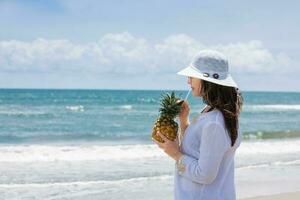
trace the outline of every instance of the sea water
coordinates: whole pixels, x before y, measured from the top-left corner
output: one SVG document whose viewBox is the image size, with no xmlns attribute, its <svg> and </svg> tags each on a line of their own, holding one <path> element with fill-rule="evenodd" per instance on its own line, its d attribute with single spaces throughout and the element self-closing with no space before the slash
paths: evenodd
<svg viewBox="0 0 300 200">
<path fill-rule="evenodd" d="M 0 199 L 121 199 L 173 199 L 173 183 L 174 161 L 163 153 L 151 140 L 151 133 L 153 124 L 158 116 L 159 105 L 162 93 L 172 91 L 138 90 L 50 90 L 28 89 L 0 89 Z M 235 160 L 237 192 L 239 197 L 244 197 L 252 195 L 248 182 L 255 182 L 277 179 L 284 182 L 283 174 L 296 182 L 300 179 L 299 169 L 300 165 L 300 93 L 276 92 L 243 92 L 244 104 L 240 119 L 240 127 L 243 133 L 243 142 L 237 151 Z M 200 113 L 204 105 L 201 98 L 190 95 L 188 99 L 191 109 L 191 119 Z M 183 99 L 188 91 L 175 91 Z M 292 184 L 288 189 L 295 189 Z"/>
</svg>

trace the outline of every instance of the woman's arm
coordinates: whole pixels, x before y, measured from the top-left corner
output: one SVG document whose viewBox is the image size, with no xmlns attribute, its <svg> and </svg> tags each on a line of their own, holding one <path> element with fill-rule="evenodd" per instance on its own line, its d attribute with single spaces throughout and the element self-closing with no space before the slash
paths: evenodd
<svg viewBox="0 0 300 200">
<path fill-rule="evenodd" d="M 201 138 L 201 142 L 199 152 L 200 150 L 200 155 L 197 159 L 193 157 L 183 154 L 176 163 L 178 172 L 180 175 L 195 182 L 203 184 L 209 184 L 213 182 L 217 175 L 219 168 L 221 162 L 225 153 L 230 147 L 230 143 L 229 143 L 226 135 L 227 133 L 224 128 L 219 124 L 215 123 L 211 123 L 203 127 L 203 132 Z"/>
</svg>

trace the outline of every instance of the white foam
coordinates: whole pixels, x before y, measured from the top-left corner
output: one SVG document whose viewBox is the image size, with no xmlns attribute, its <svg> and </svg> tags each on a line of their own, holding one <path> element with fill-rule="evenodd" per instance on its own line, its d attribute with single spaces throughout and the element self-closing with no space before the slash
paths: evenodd
<svg viewBox="0 0 300 200">
<path fill-rule="evenodd" d="M 300 165 L 300 160 L 293 160 L 291 161 L 276 161 L 274 162 L 264 163 L 249 165 L 245 166 L 237 167 L 238 170 L 244 169 L 248 169 L 261 168 L 273 166 L 293 166 Z"/>
<path fill-rule="evenodd" d="M 294 139 L 286 140 L 283 139 L 279 140 L 264 140 L 252 141 L 242 142 L 240 146 L 237 151 L 237 154 L 242 156 L 245 155 L 253 155 L 257 154 L 276 155 L 281 154 L 296 153 L 300 153 L 300 139 Z"/>
<path fill-rule="evenodd" d="M 36 187 L 40 188 L 42 187 L 61 186 L 84 186 L 98 184 L 123 184 L 125 183 L 126 184 L 134 182 L 142 181 L 143 182 L 149 180 L 159 180 L 157 181 L 163 180 L 167 180 L 172 178 L 172 176 L 170 175 L 158 175 L 160 176 L 144 177 L 130 178 L 126 179 L 116 180 L 110 180 L 90 181 L 83 181 L 63 182 L 43 183 L 34 183 L 14 184 L 0 184 L 0 188 L 24 188 L 28 187 L 31 188 Z"/>
<path fill-rule="evenodd" d="M 132 110 L 132 105 L 124 105 L 120 106 L 121 109 L 128 110 Z"/>
<path fill-rule="evenodd" d="M 138 101 L 142 102 L 151 103 L 157 103 L 160 101 L 155 100 L 157 99 L 151 98 L 138 98 Z"/>
<path fill-rule="evenodd" d="M 278 166 L 287 166 L 296 165 L 300 165 L 300 160 L 293 160 L 291 161 L 284 162 L 282 161 L 278 161 L 273 163 L 273 165 Z"/>
<path fill-rule="evenodd" d="M 4 115 L 17 116 L 23 116 L 38 115 L 43 115 L 47 114 L 46 112 L 34 111 L 28 111 L 12 110 L 8 110 L 6 111 L 2 110 L 1 109 L 0 114 Z"/>
<path fill-rule="evenodd" d="M 300 105 L 298 104 L 291 105 L 289 104 L 271 104 L 269 105 L 246 105 L 243 107 L 243 111 L 283 111 L 296 110 L 300 110 Z"/>
<path fill-rule="evenodd" d="M 83 112 L 84 110 L 84 106 L 80 105 L 77 105 L 73 106 L 66 106 L 66 109 L 77 112 Z"/>
<path fill-rule="evenodd" d="M 0 162 L 27 162 L 42 161 L 46 162 L 61 161 L 65 161 L 102 160 L 139 159 L 155 157 L 165 156 L 161 150 L 155 145 L 129 145 L 107 146 L 92 145 L 80 146 L 60 146 L 38 145 L 31 145 L 27 146 L 23 145 L 15 146 L 4 146 L 0 147 Z"/>
<path fill-rule="evenodd" d="M 166 157 L 166 154 L 155 144 L 122 145 L 104 146 L 93 144 L 88 144 L 84 145 L 71 146 L 46 145 L 29 145 L 7 146 L 0 146 L 0 162 L 31 162 L 40 161 L 44 162 L 63 161 L 81 161 L 88 160 L 92 161 L 113 160 L 127 160 L 138 159 L 161 158 Z M 251 141 L 243 141 L 237 151 L 237 156 L 242 159 L 247 156 L 264 155 L 268 156 L 288 155 L 300 155 L 300 139 L 294 139 L 292 140 L 273 140 Z"/>
</svg>

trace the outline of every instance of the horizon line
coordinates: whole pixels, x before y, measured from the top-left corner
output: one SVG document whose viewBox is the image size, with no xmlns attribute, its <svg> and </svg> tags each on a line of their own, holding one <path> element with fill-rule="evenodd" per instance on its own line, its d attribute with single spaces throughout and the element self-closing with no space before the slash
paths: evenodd
<svg viewBox="0 0 300 200">
<path fill-rule="evenodd" d="M 120 90 L 124 91 L 128 90 L 143 91 L 143 90 L 150 91 L 165 91 L 167 90 L 188 91 L 188 89 L 172 89 L 168 88 L 156 89 L 146 89 L 128 88 L 118 88 L 120 89 L 112 88 L 17 88 L 19 87 L 13 88 L 6 88 L 0 87 L 0 90 Z M 300 91 L 294 91 L 270 90 L 240 90 L 243 92 L 272 92 L 293 93 L 300 93 Z"/>
</svg>

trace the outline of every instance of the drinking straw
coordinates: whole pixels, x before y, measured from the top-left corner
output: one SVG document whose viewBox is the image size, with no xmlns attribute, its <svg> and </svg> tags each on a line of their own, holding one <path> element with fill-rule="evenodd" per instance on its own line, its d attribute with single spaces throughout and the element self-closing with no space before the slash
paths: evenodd
<svg viewBox="0 0 300 200">
<path fill-rule="evenodd" d="M 191 91 L 191 90 L 190 88 L 185 98 L 185 102 L 189 96 L 189 95 Z"/>
</svg>

